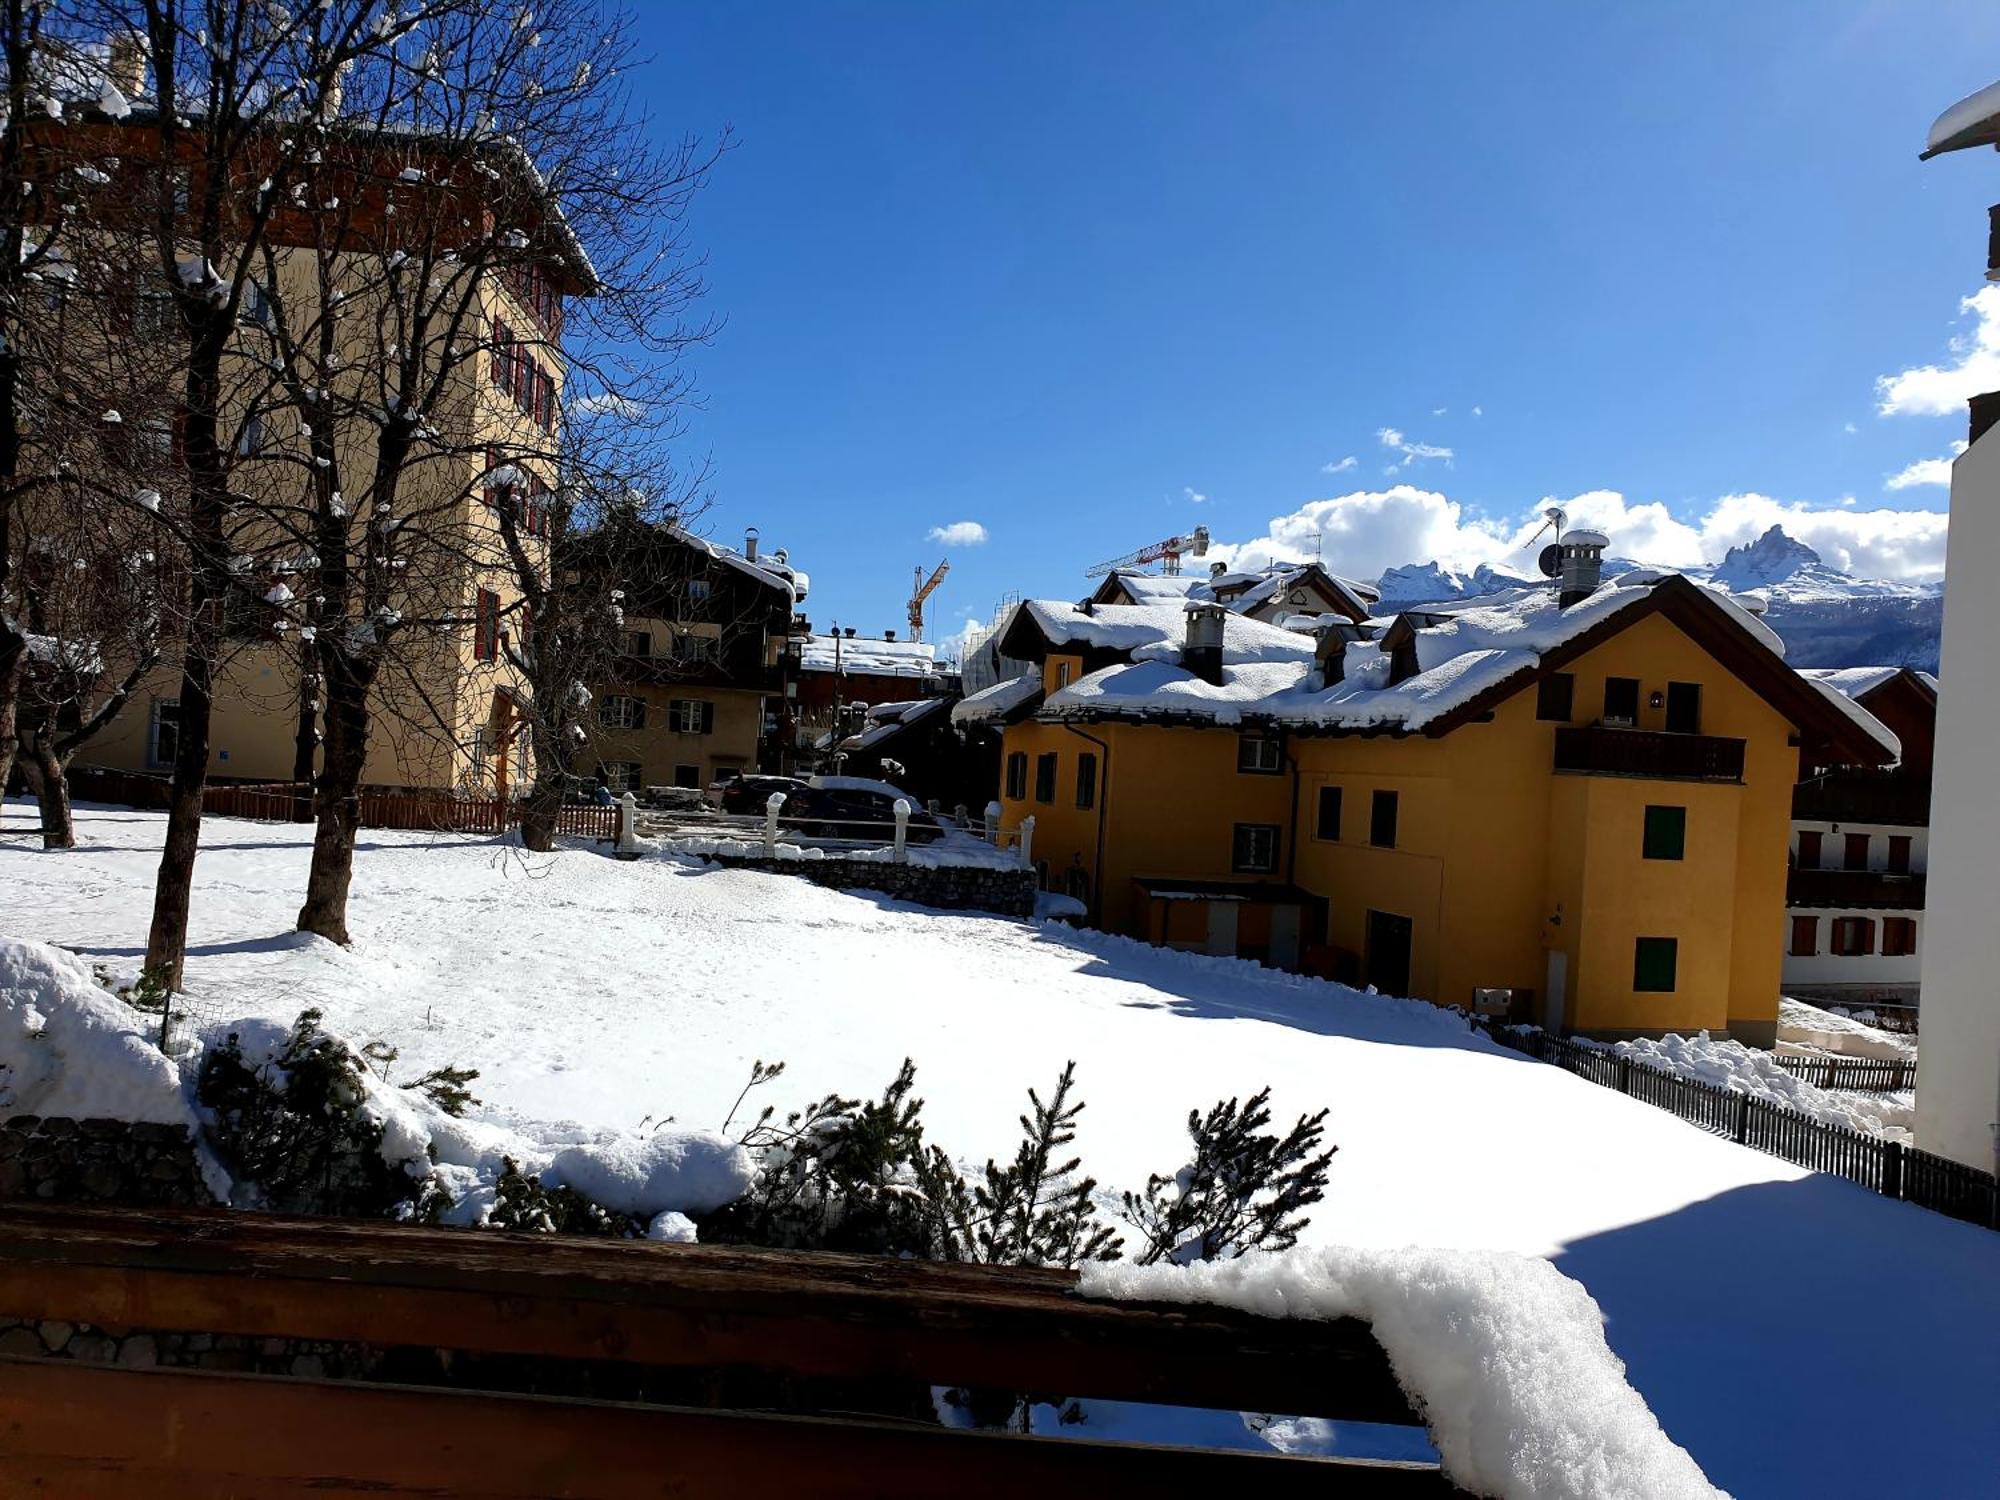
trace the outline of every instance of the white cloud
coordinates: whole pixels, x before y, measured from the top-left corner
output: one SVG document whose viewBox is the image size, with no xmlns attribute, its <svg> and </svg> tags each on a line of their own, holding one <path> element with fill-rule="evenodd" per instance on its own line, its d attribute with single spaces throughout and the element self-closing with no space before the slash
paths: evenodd
<svg viewBox="0 0 2000 1500">
<path fill-rule="evenodd" d="M 1953 443 L 1951 453 L 1941 457 L 1916 461 L 1885 480 L 1885 488 L 1894 491 L 1923 486 L 1950 486 L 1952 460 L 1967 450 L 1968 444 L 1962 440 Z"/>
<path fill-rule="evenodd" d="M 1849 435 L 1855 435 L 1858 431 L 1856 424 L 1850 421 L 1843 424 L 1843 431 Z"/>
<path fill-rule="evenodd" d="M 1483 406 L 1476 405 L 1471 408 L 1471 413 L 1475 418 L 1483 416 Z"/>
<path fill-rule="evenodd" d="M 1359 461 L 1356 456 L 1349 454 L 1338 460 L 1322 465 L 1321 472 L 1331 474 L 1344 472 L 1356 468 Z"/>
<path fill-rule="evenodd" d="M 1198 504 L 1206 502 L 1209 498 L 1207 494 L 1196 491 L 1190 487 L 1184 487 L 1184 495 L 1191 503 Z"/>
<path fill-rule="evenodd" d="M 965 520 L 932 527 L 927 534 L 929 540 L 947 546 L 971 546 L 983 544 L 988 540 L 987 528 L 975 521 Z"/>
<path fill-rule="evenodd" d="M 1943 575 L 1946 517 L 1940 510 L 1855 510 L 1851 498 L 1827 507 L 1751 494 L 1724 496 L 1701 514 L 1683 520 L 1659 502 L 1631 502 L 1615 491 L 1602 490 L 1541 502 L 1510 518 L 1478 515 L 1441 493 L 1404 483 L 1310 502 L 1270 520 L 1263 535 L 1239 543 L 1212 543 L 1209 558 L 1237 565 L 1312 558 L 1316 553 L 1337 573 L 1371 579 L 1389 567 L 1434 560 L 1463 571 L 1485 564 L 1526 575 L 1533 569 L 1532 540 L 1542 524 L 1541 510 L 1550 502 L 1564 506 L 1570 525 L 1602 530 L 1612 538 L 1611 554 L 1665 566 L 1684 567 L 1719 561 L 1729 547 L 1752 541 L 1774 524 L 1818 551 L 1829 565 L 1867 577 L 1934 581 Z"/>
<path fill-rule="evenodd" d="M 1401 430 L 1385 426 L 1377 430 L 1378 441 L 1385 447 L 1398 450 L 1402 456 L 1400 463 L 1405 464 L 1427 459 L 1440 459 L 1449 464 L 1454 456 L 1454 450 L 1448 447 L 1411 442 Z M 1397 468 L 1391 467 L 1384 472 L 1395 473 Z"/>
<path fill-rule="evenodd" d="M 1972 314 L 1977 320 L 1973 330 L 1952 340 L 1949 346 L 1957 361 L 1947 365 L 1924 365 L 1877 378 L 1878 412 L 1883 415 L 1909 414 L 1924 415 L 1957 414 L 1971 396 L 2000 389 L 2000 285 L 1987 285 L 1961 302 L 1961 314 Z"/>
<path fill-rule="evenodd" d="M 1448 408 L 1442 407 L 1432 408 L 1431 415 L 1435 417 L 1440 417 L 1445 416 Z"/>
</svg>

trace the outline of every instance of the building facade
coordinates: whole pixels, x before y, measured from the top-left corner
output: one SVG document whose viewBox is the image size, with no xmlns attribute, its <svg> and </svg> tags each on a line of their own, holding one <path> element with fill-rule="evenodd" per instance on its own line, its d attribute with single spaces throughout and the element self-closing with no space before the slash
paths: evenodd
<svg viewBox="0 0 2000 1500">
<path fill-rule="evenodd" d="M 1390 622 L 1327 625 L 1311 638 L 1212 606 L 1080 606 L 1028 600 L 1001 649 L 1038 663 L 1035 675 L 968 698 L 958 717 L 1001 729 L 1003 823 L 1035 818 L 1034 852 L 1046 886 L 1081 898 L 1096 925 L 1174 947 L 1234 955 L 1573 1031 L 1609 1036 L 1709 1028 L 1768 1045 L 1775 1031 L 1791 805 L 1802 749 L 1863 765 L 1893 759 L 1893 735 L 1784 665 L 1770 632 L 1736 606 L 1678 577 L 1640 577 L 1573 593 L 1530 589 Z"/>
</svg>

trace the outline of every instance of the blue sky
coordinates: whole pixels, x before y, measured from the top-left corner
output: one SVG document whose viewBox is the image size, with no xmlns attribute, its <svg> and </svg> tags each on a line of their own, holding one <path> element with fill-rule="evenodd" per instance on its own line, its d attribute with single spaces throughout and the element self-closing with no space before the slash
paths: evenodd
<svg viewBox="0 0 2000 1500">
<path fill-rule="evenodd" d="M 1546 496 L 1570 497 L 1626 551 L 1685 562 L 1803 506 L 1790 528 L 1862 571 L 1923 576 L 1942 563 L 1942 519 L 1943 489 L 1884 482 L 1962 436 L 1961 389 L 2000 357 L 2000 294 L 1963 313 L 1983 270 L 1985 205 L 2000 200 L 2000 159 L 1982 152 L 1917 163 L 1926 127 L 1948 103 L 2000 76 L 2000 5 L 1665 0 L 1651 4 L 641 4 L 652 62 L 635 81 L 662 132 L 735 130 L 738 142 L 696 207 L 692 228 L 725 329 L 696 362 L 704 399 L 687 446 L 715 463 L 714 535 L 754 525 L 814 574 L 813 621 L 899 628 L 913 567 L 952 558 L 935 635 L 1008 593 L 1078 595 L 1087 565 L 1202 522 L 1222 542 L 1293 551 L 1316 529 L 1330 566 L 1363 575 L 1426 550 L 1505 563 L 1520 520 Z M 929 530 L 968 520 L 986 529 L 984 544 L 943 548 Z M 1945 368 L 1903 384 L 1888 416 L 1880 377 L 1931 364 Z"/>
</svg>

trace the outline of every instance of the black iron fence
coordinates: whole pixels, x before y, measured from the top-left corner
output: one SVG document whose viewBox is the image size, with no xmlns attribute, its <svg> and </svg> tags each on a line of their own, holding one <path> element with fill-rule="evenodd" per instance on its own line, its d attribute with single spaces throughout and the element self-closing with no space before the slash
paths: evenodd
<svg viewBox="0 0 2000 1500">
<path fill-rule="evenodd" d="M 1883 1092 L 1898 1091 L 1915 1087 L 1917 1071 L 1914 1061 L 1844 1057 L 1773 1054 L 1772 1062 L 1820 1088 Z"/>
<path fill-rule="evenodd" d="M 1974 1224 L 2000 1230 L 2000 1186 L 1994 1175 L 1907 1145 L 1821 1121 L 1789 1106 L 1756 1099 L 1744 1092 L 1675 1073 L 1624 1056 L 1608 1048 L 1551 1036 L 1536 1030 L 1494 1027 L 1486 1033 L 1500 1044 L 1669 1111 L 1711 1133 L 1814 1170 L 1838 1175 L 1882 1194 Z"/>
</svg>

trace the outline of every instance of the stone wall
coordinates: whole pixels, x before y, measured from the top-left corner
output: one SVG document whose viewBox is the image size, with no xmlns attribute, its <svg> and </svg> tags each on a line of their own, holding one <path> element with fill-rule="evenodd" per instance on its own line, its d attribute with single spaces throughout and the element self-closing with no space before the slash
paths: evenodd
<svg viewBox="0 0 2000 1500">
<path fill-rule="evenodd" d="M 941 909 L 985 911 L 1012 917 L 1032 916 L 1038 887 L 1032 870 L 965 866 L 931 867 L 839 858 L 811 859 L 767 858 L 718 853 L 704 856 L 719 864 L 797 876 L 822 886 L 842 890 L 877 891 L 899 900 Z"/>
<path fill-rule="evenodd" d="M 213 1203 L 190 1139 L 182 1127 L 101 1119 L 74 1119 L 19 1116 L 0 1121 L 0 1199 L 21 1198 L 80 1203 L 113 1201 L 143 1206 L 197 1206 Z"/>
</svg>

